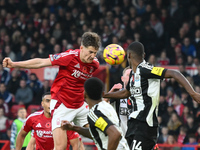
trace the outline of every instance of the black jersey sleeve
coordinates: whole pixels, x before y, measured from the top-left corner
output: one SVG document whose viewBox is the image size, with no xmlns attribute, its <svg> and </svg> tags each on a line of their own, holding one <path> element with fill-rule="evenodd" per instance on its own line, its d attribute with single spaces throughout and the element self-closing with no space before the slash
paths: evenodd
<svg viewBox="0 0 200 150">
<path fill-rule="evenodd" d="M 155 67 L 149 68 L 143 67 L 139 70 L 141 71 L 141 76 L 145 77 L 146 78 L 152 78 L 159 79 L 163 79 L 166 71 L 168 70 L 162 67 Z"/>
<path fill-rule="evenodd" d="M 91 128 L 94 127 L 99 129 L 106 134 L 106 131 L 109 126 L 114 125 L 109 119 L 110 118 L 108 118 L 99 110 L 95 109 L 95 110 L 89 113 L 88 117 L 88 121 Z"/>
</svg>

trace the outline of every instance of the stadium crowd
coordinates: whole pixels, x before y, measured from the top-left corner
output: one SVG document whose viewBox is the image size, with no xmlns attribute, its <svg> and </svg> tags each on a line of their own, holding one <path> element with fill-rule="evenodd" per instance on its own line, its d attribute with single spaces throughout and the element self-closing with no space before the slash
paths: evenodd
<svg viewBox="0 0 200 150">
<path fill-rule="evenodd" d="M 112 43 L 120 44 L 126 50 L 129 44 L 135 41 L 139 41 L 144 44 L 146 51 L 146 60 L 156 66 L 177 65 L 180 71 L 192 84 L 196 91 L 200 93 L 200 8 L 200 0 L 97 0 L 85 0 L 81 1 L 77 0 L 33 0 L 0 0 L 0 61 L 1 63 L 4 57 L 9 57 L 14 61 L 20 61 L 38 57 L 45 58 L 50 54 L 54 54 L 62 52 L 68 49 L 79 49 L 81 36 L 85 31 L 92 31 L 97 33 L 101 36 L 102 42 L 102 46 L 98 56 L 101 65 L 105 65 L 102 55 L 104 47 Z M 170 144 L 179 143 L 200 143 L 200 107 L 177 82 L 172 79 L 162 81 L 161 86 L 159 111 L 160 133 L 158 143 L 166 143 Z M 12 106 L 15 104 L 21 105 L 27 108 L 31 104 L 40 104 L 42 93 L 49 91 L 51 86 L 49 81 L 39 81 L 35 73 L 29 74 L 23 70 L 15 69 L 10 71 L 4 68 L 0 65 L 0 139 L 9 139 L 11 122 L 14 118 L 10 111 Z M 120 65 L 114 66 L 110 66 L 110 88 L 116 83 L 121 82 L 122 69 L 129 65 L 126 60 Z M 192 75 L 186 72 L 186 66 L 197 67 L 197 74 Z"/>
</svg>

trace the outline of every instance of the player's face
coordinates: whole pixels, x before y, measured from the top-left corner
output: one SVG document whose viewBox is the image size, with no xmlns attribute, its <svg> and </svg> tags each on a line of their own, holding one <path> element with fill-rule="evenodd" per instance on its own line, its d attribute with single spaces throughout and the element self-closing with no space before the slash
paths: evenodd
<svg viewBox="0 0 200 150">
<path fill-rule="evenodd" d="M 129 76 L 131 71 L 131 69 L 127 69 L 121 79 L 123 81 L 125 88 L 129 80 Z"/>
<path fill-rule="evenodd" d="M 99 50 L 97 50 L 92 46 L 84 47 L 86 46 L 80 46 L 81 53 L 80 56 L 81 61 L 85 63 L 92 63 L 92 62 L 96 56 L 98 51 Z"/>
<path fill-rule="evenodd" d="M 44 109 L 45 112 L 50 113 L 50 107 L 51 95 L 45 95 L 42 101 L 42 105 Z"/>
</svg>

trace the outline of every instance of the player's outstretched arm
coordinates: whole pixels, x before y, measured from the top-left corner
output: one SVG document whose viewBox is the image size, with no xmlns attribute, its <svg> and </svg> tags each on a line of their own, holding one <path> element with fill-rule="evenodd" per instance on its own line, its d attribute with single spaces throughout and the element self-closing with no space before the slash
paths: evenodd
<svg viewBox="0 0 200 150">
<path fill-rule="evenodd" d="M 120 91 L 108 93 L 104 94 L 103 98 L 108 98 L 119 99 L 126 98 L 130 96 L 130 92 L 127 90 L 125 89 Z"/>
<path fill-rule="evenodd" d="M 200 104 L 200 94 L 196 92 L 195 92 L 193 88 L 187 79 L 178 71 L 168 69 L 165 74 L 165 78 L 174 78 L 177 82 L 183 86 L 193 99 Z"/>
<path fill-rule="evenodd" d="M 119 142 L 121 138 L 121 134 L 120 133 L 116 128 L 114 125 L 112 125 L 108 127 L 106 131 L 106 133 L 108 136 L 108 145 L 107 150 L 116 150 L 118 146 Z"/>
<path fill-rule="evenodd" d="M 23 145 L 24 140 L 26 136 L 28 133 L 22 129 L 21 129 L 19 133 L 18 134 L 16 141 L 16 150 L 21 150 L 21 149 Z"/>
<path fill-rule="evenodd" d="M 50 59 L 51 58 L 46 58 L 44 59 L 40 58 L 36 58 L 24 61 L 13 62 L 9 57 L 5 57 L 7 58 L 4 58 L 3 63 L 3 67 L 12 68 L 23 68 L 32 69 L 36 69 L 48 66 L 51 66 L 52 65 Z"/>
<path fill-rule="evenodd" d="M 31 138 L 26 149 L 27 150 L 34 150 L 35 146 L 35 138 L 31 136 Z"/>
<path fill-rule="evenodd" d="M 91 139 L 92 139 L 92 137 L 89 131 L 89 128 L 77 126 L 72 124 L 68 121 L 63 120 L 61 124 L 61 128 L 64 130 L 72 130 L 79 133 L 80 134 Z"/>
</svg>

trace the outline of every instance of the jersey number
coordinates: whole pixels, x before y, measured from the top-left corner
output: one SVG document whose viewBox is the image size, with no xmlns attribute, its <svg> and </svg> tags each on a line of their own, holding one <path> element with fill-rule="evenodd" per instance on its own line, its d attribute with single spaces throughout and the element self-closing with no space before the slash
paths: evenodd
<svg viewBox="0 0 200 150">
<path fill-rule="evenodd" d="M 132 150 L 142 150 L 141 143 L 141 141 L 138 142 L 135 140 L 134 139 L 132 144 L 133 144 L 132 146 Z"/>
</svg>

